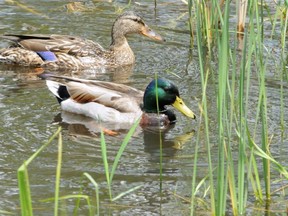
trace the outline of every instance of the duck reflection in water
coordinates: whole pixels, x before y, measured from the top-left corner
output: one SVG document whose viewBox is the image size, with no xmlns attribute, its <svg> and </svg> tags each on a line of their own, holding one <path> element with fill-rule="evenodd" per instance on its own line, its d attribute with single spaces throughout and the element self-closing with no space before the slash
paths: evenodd
<svg viewBox="0 0 288 216">
<path fill-rule="evenodd" d="M 184 147 L 186 143 L 188 143 L 194 135 L 195 131 L 193 130 L 180 135 L 175 136 L 171 136 L 171 131 L 175 126 L 175 124 L 174 124 L 164 130 L 145 128 L 143 130 L 144 150 L 151 155 L 151 159 L 157 161 L 159 161 L 160 153 L 161 149 L 160 148 L 162 142 L 162 156 L 165 157 L 170 157 L 174 156 L 176 152 Z"/>
<path fill-rule="evenodd" d="M 175 136 L 171 136 L 171 130 L 175 127 L 175 123 L 167 127 L 160 129 L 156 127 L 147 127 L 143 128 L 139 127 L 135 130 L 134 136 L 140 136 L 141 132 L 143 133 L 144 151 L 151 155 L 151 159 L 159 161 L 160 151 L 160 144 L 162 141 L 162 151 L 163 157 L 170 157 L 174 155 L 179 150 L 183 148 L 185 144 L 189 142 L 193 136 L 195 132 L 194 130 L 185 133 L 180 135 Z M 104 133 L 111 135 L 127 134 L 131 126 L 132 125 L 114 124 L 108 125 L 97 122 L 96 120 L 82 115 L 77 115 L 67 112 L 63 111 L 54 117 L 54 122 L 60 124 L 64 129 L 68 130 L 69 134 L 73 136 L 86 136 L 88 137 L 99 136 L 101 129 L 104 129 Z M 110 128 L 108 130 L 104 128 Z"/>
<path fill-rule="evenodd" d="M 113 136 L 127 133 L 131 125 L 120 124 L 104 124 L 99 122 L 92 118 L 67 112 L 66 111 L 62 111 L 62 112 L 55 116 L 53 122 L 58 124 L 65 129 L 68 130 L 69 135 L 76 136 L 98 137 L 99 137 L 102 129 L 104 133 L 105 134 L 111 135 Z"/>
</svg>

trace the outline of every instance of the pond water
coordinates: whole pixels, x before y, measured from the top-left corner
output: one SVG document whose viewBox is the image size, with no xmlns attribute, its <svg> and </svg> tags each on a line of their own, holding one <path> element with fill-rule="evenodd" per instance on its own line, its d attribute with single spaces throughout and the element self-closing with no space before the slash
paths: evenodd
<svg viewBox="0 0 288 216">
<path fill-rule="evenodd" d="M 47 89 L 44 81 L 39 79 L 33 69 L 0 65 L 0 109 L 1 113 L 0 140 L 0 166 L 1 192 L 0 210 L 9 211 L 16 215 L 20 214 L 20 207 L 17 180 L 17 169 L 27 159 L 57 130 L 59 125 L 63 127 L 63 158 L 60 191 L 60 195 L 77 194 L 83 182 L 82 174 L 87 171 L 99 185 L 101 202 L 101 213 L 107 215 L 189 215 L 189 204 L 186 200 L 191 196 L 191 179 L 193 168 L 193 156 L 196 140 L 196 132 L 204 130 L 203 125 L 198 126 L 198 121 L 188 119 L 177 112 L 178 123 L 168 131 L 162 133 L 163 143 L 163 174 L 162 187 L 160 191 L 159 169 L 159 134 L 154 131 L 144 131 L 139 127 L 125 150 L 113 180 L 112 189 L 114 196 L 136 186 L 143 185 L 139 189 L 110 204 L 101 154 L 99 131 L 93 122 L 67 113 L 62 113 L 56 100 Z M 165 43 L 154 42 L 138 35 L 129 37 L 129 43 L 136 57 L 136 63 L 133 67 L 101 70 L 70 71 L 53 73 L 83 78 L 105 80 L 126 84 L 143 90 L 156 73 L 171 80 L 178 86 L 184 102 L 199 116 L 198 103 L 202 96 L 200 77 L 198 65 L 197 49 L 189 49 L 190 38 L 187 21 L 187 6 L 181 2 L 167 1 L 158 4 L 156 10 L 150 1 L 142 1 L 131 8 L 141 14 L 147 24 L 166 39 Z M 70 12 L 61 1 L 31 1 L 20 4 L 9 4 L 5 1 L 0 2 L 0 33 L 52 33 L 78 35 L 98 42 L 105 47 L 109 47 L 111 26 L 120 9 L 128 5 L 125 1 L 116 3 L 102 2 L 88 2 L 85 6 L 87 10 Z M 53 203 L 41 202 L 41 200 L 53 197 L 57 157 L 57 146 L 56 142 L 46 149 L 29 167 L 29 177 L 35 215 L 52 215 Z M 273 132 L 275 145 L 272 149 L 275 158 L 288 166 L 287 152 L 287 140 L 281 139 L 280 120 L 280 86 L 276 79 L 278 75 L 272 65 L 269 74 L 267 88 L 269 104 L 269 132 Z M 127 130 L 119 130 L 120 134 L 114 137 L 106 136 L 108 158 L 111 165 Z M 202 180 L 207 174 L 207 153 L 204 142 L 200 147 L 198 174 L 197 179 Z M 216 101 L 215 86 L 211 85 L 207 92 L 211 112 L 215 111 Z M 94 197 L 94 187 L 84 180 L 84 193 Z M 216 114 L 211 113 L 211 134 L 216 133 Z M 211 136 L 213 158 L 217 158 L 217 140 Z M 74 202 L 70 200 L 64 204 L 69 216 L 73 210 Z M 249 102 L 252 107 L 257 104 L 258 96 L 257 86 L 255 86 L 255 99 Z M 83 206 L 80 210 L 80 215 L 86 215 L 88 211 L 83 202 Z M 284 98 L 284 110 L 287 111 L 288 98 Z M 1 40 L 0 47 L 8 46 L 8 42 Z M 201 215 L 209 215 L 209 211 L 205 212 L 201 206 Z M 249 117 L 253 122 L 255 113 L 250 112 Z M 277 189 L 280 185 L 274 184 L 272 189 Z M 287 115 L 284 122 L 287 129 Z M 277 42 L 271 41 L 270 46 Z M 250 207 L 254 201 L 252 197 Z M 31 10 L 23 7 L 28 6 Z"/>
</svg>

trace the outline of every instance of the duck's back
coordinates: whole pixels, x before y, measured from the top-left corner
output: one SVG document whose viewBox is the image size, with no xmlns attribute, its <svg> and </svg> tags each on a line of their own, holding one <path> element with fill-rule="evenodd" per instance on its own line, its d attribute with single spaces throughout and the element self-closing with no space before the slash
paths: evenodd
<svg viewBox="0 0 288 216">
<path fill-rule="evenodd" d="M 37 34 L 33 35 L 20 35 L 8 34 L 1 37 L 14 42 L 10 47 L 0 50 L 0 62 L 30 66 L 48 66 L 56 68 L 82 68 L 94 66 L 101 66 L 106 64 L 106 56 L 110 54 L 100 45 L 90 40 L 68 35 L 41 35 Z"/>
</svg>

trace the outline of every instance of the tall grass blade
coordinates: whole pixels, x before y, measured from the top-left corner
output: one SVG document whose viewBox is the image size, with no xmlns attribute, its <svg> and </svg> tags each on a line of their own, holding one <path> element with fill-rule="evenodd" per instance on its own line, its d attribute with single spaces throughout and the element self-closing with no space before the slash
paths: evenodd
<svg viewBox="0 0 288 216">
<path fill-rule="evenodd" d="M 113 163 L 110 175 L 110 183 L 112 184 L 113 177 L 118 165 L 120 159 L 126 147 L 129 142 L 135 131 L 138 126 L 141 119 L 140 117 L 132 126 L 126 135 L 118 151 Z"/>
<path fill-rule="evenodd" d="M 246 132 L 245 137 L 247 137 L 246 141 L 249 146 L 251 150 L 250 155 L 250 161 L 248 161 L 248 179 L 250 179 L 250 183 L 253 189 L 256 199 L 261 202 L 263 201 L 262 187 L 260 181 L 260 177 L 255 157 L 253 144 L 251 142 L 252 139 L 250 135 L 247 119 L 247 112 L 249 109 L 248 105 L 250 98 L 249 96 L 251 87 L 250 85 L 251 69 L 251 63 L 256 51 L 257 43 L 257 32 L 254 28 L 254 21 L 255 11 L 253 7 L 250 10 L 249 16 L 251 17 L 249 25 L 250 32 L 248 30 L 246 34 L 244 39 L 245 45 L 242 56 L 246 57 L 242 59 L 242 63 L 245 62 L 246 79 L 245 80 L 246 90 L 245 98 L 246 98 L 245 102 L 246 106 L 243 106 L 244 110 L 246 111 L 244 116 L 242 115 L 241 127 L 243 133 L 243 125 L 244 127 L 243 117 L 245 120 L 245 128 Z M 257 119 L 256 121 L 254 130 L 256 134 L 257 128 Z M 259 107 L 257 110 L 256 119 L 259 117 Z M 247 36 L 248 32 L 249 32 L 249 37 Z M 246 47 L 246 43 L 248 44 Z M 242 71 L 242 66 L 241 69 Z"/>
<path fill-rule="evenodd" d="M 136 186 L 126 191 L 121 193 L 112 199 L 112 201 L 115 201 L 128 194 L 144 186 L 145 185 L 138 185 L 140 186 Z"/>
<path fill-rule="evenodd" d="M 163 151 L 162 140 L 162 136 L 161 134 L 162 132 L 159 128 L 159 154 L 160 152 L 159 159 L 159 176 L 160 188 L 160 192 L 162 192 L 163 175 L 163 163 L 162 165 L 163 159 Z M 156 89 L 156 99 L 157 111 L 157 115 L 158 115 L 160 114 L 159 109 L 159 107 L 158 92 Z M 155 84 L 157 90 L 158 88 L 158 75 L 159 74 L 155 73 L 155 82 L 156 80 Z"/>
<path fill-rule="evenodd" d="M 246 113 L 247 107 L 245 107 L 246 102 L 245 99 L 249 98 L 249 91 L 248 87 L 250 82 L 250 76 L 249 69 L 246 69 L 246 65 L 247 61 L 246 59 L 247 47 L 246 45 L 247 41 L 247 35 L 245 35 L 244 42 L 244 47 L 242 53 L 241 65 L 240 72 L 239 98 L 239 122 L 240 120 L 239 130 L 240 138 L 239 136 L 238 163 L 238 211 L 239 215 L 245 214 L 246 202 L 247 186 L 245 185 L 246 179 L 245 175 L 246 173 L 246 163 L 247 159 L 246 152 L 246 121 L 247 117 Z M 246 94 L 246 98 L 245 95 L 245 84 L 247 85 Z"/>
<path fill-rule="evenodd" d="M 17 174 L 18 179 L 18 183 L 20 198 L 21 210 L 22 216 L 33 216 L 32 203 L 30 188 L 29 179 L 28 177 L 27 164 L 25 161 L 18 170 Z"/>
<path fill-rule="evenodd" d="M 219 60 L 218 90 L 217 104 L 218 114 L 218 157 L 217 180 L 217 184 L 216 193 L 217 197 L 216 202 L 216 215 L 224 215 L 225 213 L 227 185 L 226 182 L 227 180 L 225 174 L 226 174 L 225 167 L 225 148 L 226 144 L 225 137 L 225 129 L 226 109 L 226 105 L 227 101 L 226 97 L 228 74 L 229 54 L 229 1 L 226 3 L 222 28 L 222 33 L 218 43 L 219 45 L 219 56 L 222 56 Z"/>
<path fill-rule="evenodd" d="M 210 199 L 212 212 L 210 213 L 215 216 L 215 211 L 216 207 L 215 206 L 214 183 L 213 171 L 211 153 L 210 147 L 209 124 L 209 120 L 207 108 L 207 101 L 206 94 L 207 82 L 209 75 L 209 69 L 205 71 L 205 53 L 202 46 L 203 36 L 201 30 L 201 5 L 196 1 L 196 23 L 197 25 L 196 30 L 196 35 L 199 60 L 200 72 L 201 77 L 202 97 L 201 105 L 199 106 L 201 111 L 200 114 L 200 123 L 203 116 L 205 127 L 205 142 L 207 151 L 208 159 L 209 180 L 210 186 Z M 191 208 L 190 215 L 194 215 L 195 211 L 194 210 L 195 203 L 196 177 L 195 173 L 197 173 L 197 166 L 195 166 L 197 162 L 197 158 L 198 157 L 194 158 L 194 168 L 193 172 L 194 174 L 192 179 Z M 197 135 L 197 141 L 195 149 L 195 152 L 197 152 L 197 147 L 199 144 L 199 140 Z M 189 4 L 192 5 L 192 0 L 189 0 Z"/>
<path fill-rule="evenodd" d="M 236 36 L 235 34 L 233 39 L 234 43 L 234 48 L 233 52 L 229 47 L 229 53 L 231 61 L 231 71 L 229 80 L 227 80 L 227 87 L 230 99 L 229 104 L 227 111 L 227 122 L 226 120 L 227 127 L 226 132 L 227 130 L 227 146 L 225 150 L 226 155 L 227 159 L 227 179 L 230 195 L 232 209 L 233 215 L 237 215 L 238 213 L 238 205 L 236 181 L 235 168 L 234 170 L 233 149 L 231 143 L 233 143 L 234 125 L 238 124 L 237 119 L 237 115 L 235 111 L 236 107 L 235 105 L 236 103 L 235 96 L 236 82 L 237 68 L 237 60 L 236 56 L 237 54 L 236 47 L 237 39 L 236 41 Z"/>
<path fill-rule="evenodd" d="M 256 47 L 258 48 L 256 53 L 258 57 L 257 59 L 258 61 L 259 73 L 259 99 L 258 106 L 260 111 L 261 127 L 261 137 L 262 149 L 263 151 L 267 151 L 269 147 L 268 148 L 267 121 L 267 99 L 266 95 L 265 76 L 266 75 L 264 58 L 263 44 L 264 36 L 264 30 L 263 23 L 264 25 L 263 4 L 263 0 L 261 0 L 260 11 L 259 13 L 259 10 L 257 2 L 255 0 L 255 8 L 257 31 L 261 33 L 257 35 L 257 40 L 256 42 L 258 46 Z M 265 188 L 266 197 L 269 201 L 271 195 L 270 188 L 271 183 L 270 178 L 270 161 L 264 158 L 262 160 L 263 165 Z M 259 16 L 258 14 L 260 14 L 260 18 Z"/>
<path fill-rule="evenodd" d="M 105 139 L 103 131 L 101 131 L 101 147 L 102 157 L 104 165 L 105 173 L 108 187 L 110 200 L 112 201 L 112 195 L 111 186 L 114 175 L 118 165 L 120 159 L 126 147 L 134 133 L 140 122 L 141 118 L 139 118 L 132 126 L 127 134 L 124 139 L 118 151 L 113 163 L 112 168 L 110 173 L 109 166 L 107 156 L 107 152 Z"/>
<path fill-rule="evenodd" d="M 43 145 L 26 161 L 18 168 L 17 174 L 19 191 L 20 198 L 21 210 L 22 216 L 33 216 L 32 201 L 31 196 L 30 187 L 27 168 L 28 166 L 40 153 L 42 151 L 59 135 L 61 131 L 61 127 L 59 127 L 55 134 L 48 140 L 48 142 Z"/>
<path fill-rule="evenodd" d="M 253 188 L 255 199 L 261 203 L 263 202 L 263 196 L 262 191 L 261 184 L 259 176 L 258 168 L 255 157 L 254 148 L 254 147 L 251 148 L 250 159 L 248 169 L 248 177 L 250 180 L 251 187 Z M 250 144 L 250 141 L 249 142 Z"/>
<path fill-rule="evenodd" d="M 282 68 L 282 72 L 280 75 L 280 80 L 281 84 L 280 91 L 280 108 L 281 116 L 280 120 L 282 133 L 282 137 L 283 139 L 285 129 L 284 116 L 284 97 L 283 99 L 284 92 L 284 88 L 283 83 L 284 78 L 287 73 L 287 65 L 286 67 L 287 62 L 285 61 L 286 55 L 286 35 L 285 33 L 287 32 L 288 18 L 287 14 L 288 10 L 286 6 L 286 14 L 284 22 L 284 24 L 282 24 L 282 32 L 285 32 L 281 34 L 281 58 Z M 287 75 L 286 78 L 287 80 Z"/>
<path fill-rule="evenodd" d="M 58 212 L 59 198 L 60 178 L 61 174 L 62 154 L 62 137 L 61 133 L 59 133 L 58 140 L 58 154 L 57 167 L 56 172 L 55 189 L 55 194 L 54 211 L 54 216 L 58 216 Z"/>
<path fill-rule="evenodd" d="M 267 152 L 268 151 L 269 151 L 267 132 L 267 122 L 266 115 L 267 117 L 266 104 L 266 97 L 264 91 L 262 96 L 262 98 L 260 106 L 261 117 L 262 127 L 262 133 L 261 138 L 262 146 L 262 150 Z M 263 161 L 264 177 L 265 187 L 266 197 L 269 201 L 270 200 L 271 192 L 270 168 L 270 162 L 267 158 L 263 157 Z M 265 88 L 265 87 L 261 85 L 261 88 Z M 264 89 L 261 90 L 265 91 Z"/>
<path fill-rule="evenodd" d="M 0 210 L 0 214 L 3 215 L 16 215 L 14 213 L 2 210 Z"/>
<path fill-rule="evenodd" d="M 82 199 L 86 200 L 87 204 L 89 208 L 89 215 L 92 216 L 94 215 L 91 208 L 92 205 L 91 204 L 90 199 L 88 195 L 77 194 L 75 195 L 67 195 L 59 197 L 58 196 L 58 201 L 70 199 Z M 55 201 L 55 198 L 50 198 L 41 200 L 43 202 L 48 202 Z"/>
<path fill-rule="evenodd" d="M 266 149 L 264 150 L 261 148 L 252 140 L 250 134 L 249 137 L 251 143 L 252 143 L 255 149 L 255 154 L 258 155 L 263 158 L 270 161 L 275 165 L 278 170 L 284 177 L 288 179 L 288 173 L 286 167 L 282 165 L 272 157 L 270 152 L 269 149 Z"/>
<path fill-rule="evenodd" d="M 92 184 L 93 184 L 95 189 L 96 203 L 96 212 L 97 214 L 95 215 L 100 215 L 100 205 L 99 192 L 99 188 L 97 182 L 93 179 L 91 175 L 85 172 L 83 175 L 89 179 Z"/>
<path fill-rule="evenodd" d="M 107 156 L 107 152 L 105 138 L 103 130 L 101 130 L 101 150 L 102 156 L 104 167 L 106 178 L 109 194 L 109 197 L 111 201 L 112 199 L 111 183 L 110 181 L 109 166 Z"/>
<path fill-rule="evenodd" d="M 195 211 L 194 210 L 195 207 L 196 193 L 198 189 L 196 185 L 197 170 L 198 158 L 198 150 L 200 138 L 200 133 L 197 133 L 197 139 L 195 147 L 194 156 L 193 170 L 192 183 L 191 200 L 190 211 L 190 215 L 193 216 Z M 202 113 L 201 111 L 199 123 L 199 129 L 202 122 Z M 204 178 L 203 183 L 204 181 L 207 178 Z M 201 181 L 198 185 L 200 185 Z"/>
</svg>

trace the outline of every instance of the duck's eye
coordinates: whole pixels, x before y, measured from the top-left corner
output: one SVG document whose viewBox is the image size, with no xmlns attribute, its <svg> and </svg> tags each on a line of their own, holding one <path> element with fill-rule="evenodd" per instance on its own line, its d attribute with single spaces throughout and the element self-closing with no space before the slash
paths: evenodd
<svg viewBox="0 0 288 216">
<path fill-rule="evenodd" d="M 135 18 L 132 20 L 136 22 L 144 25 L 144 22 L 138 17 L 139 18 Z"/>
<path fill-rule="evenodd" d="M 171 89 L 169 88 L 164 88 L 164 90 L 166 93 L 170 93 L 171 91 Z"/>
</svg>

